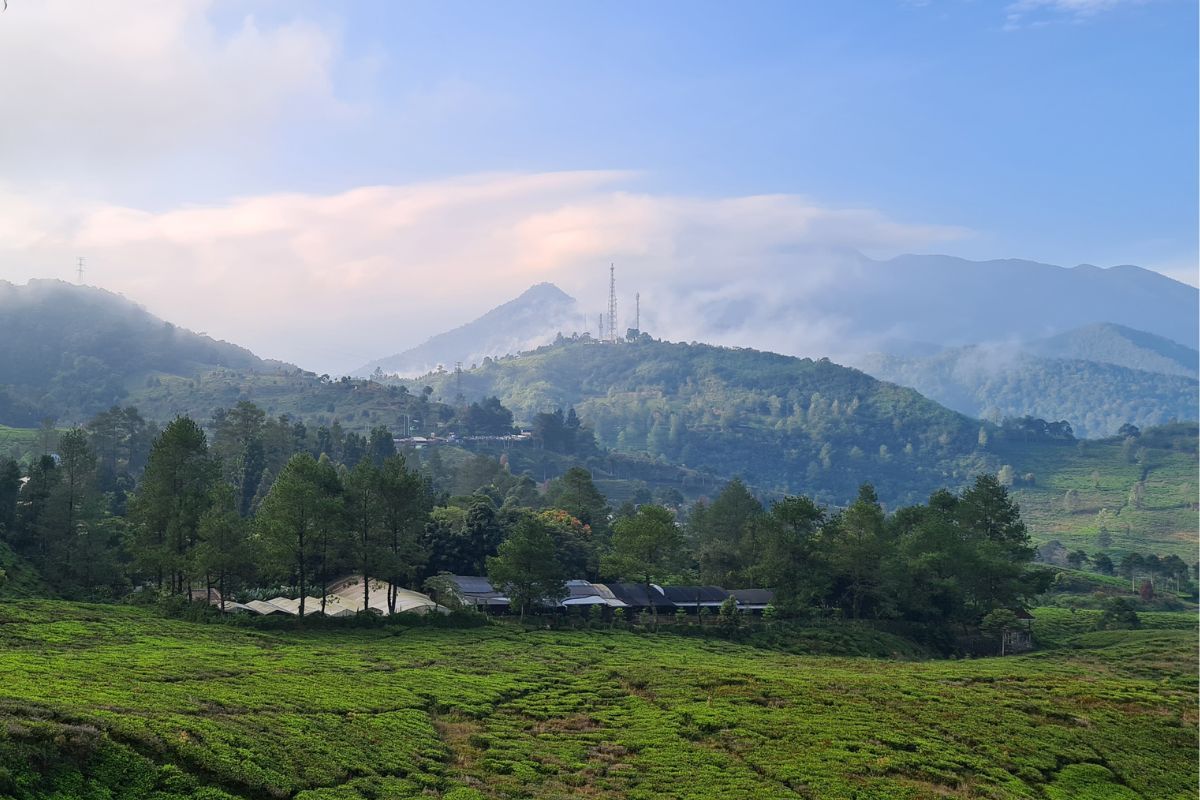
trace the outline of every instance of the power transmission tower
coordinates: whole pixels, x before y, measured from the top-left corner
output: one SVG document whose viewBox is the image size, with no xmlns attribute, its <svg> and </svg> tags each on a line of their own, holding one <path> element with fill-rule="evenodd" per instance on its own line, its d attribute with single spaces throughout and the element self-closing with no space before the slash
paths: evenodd
<svg viewBox="0 0 1200 800">
<path fill-rule="evenodd" d="M 618 339 L 617 328 L 617 301 L 615 285 L 615 266 L 610 263 L 610 292 L 608 316 L 609 332 L 609 340 L 615 343 Z"/>
<path fill-rule="evenodd" d="M 79 256 L 81 257 L 77 257 L 77 275 L 78 283 L 82 285 L 83 278 L 83 274 L 85 270 L 85 257 Z"/>
</svg>

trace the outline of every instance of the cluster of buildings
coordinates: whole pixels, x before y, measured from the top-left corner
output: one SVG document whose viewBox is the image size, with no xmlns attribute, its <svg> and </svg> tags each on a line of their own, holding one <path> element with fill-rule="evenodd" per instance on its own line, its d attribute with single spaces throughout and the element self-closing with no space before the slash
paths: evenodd
<svg viewBox="0 0 1200 800">
<path fill-rule="evenodd" d="M 443 575 L 442 591 L 454 597 L 440 597 L 444 605 L 428 595 L 401 588 L 391 588 L 392 601 L 390 605 L 388 583 L 372 579 L 364 590 L 362 576 L 346 576 L 330 586 L 326 597 L 308 596 L 304 598 L 304 616 L 321 615 L 329 617 L 347 617 L 363 611 L 364 605 L 372 612 L 383 615 L 394 613 L 449 613 L 448 605 L 461 605 L 489 613 L 502 613 L 510 609 L 510 599 L 484 576 Z M 725 589 L 715 586 L 666 586 L 631 583 L 594 583 L 582 580 L 566 581 L 567 595 L 556 603 L 545 603 L 546 607 L 568 610 L 578 607 L 595 607 L 603 614 L 621 608 L 633 612 L 655 611 L 659 613 L 715 613 L 732 597 L 742 613 L 759 614 L 773 601 L 774 592 L 764 589 Z M 300 599 L 283 596 L 244 603 L 224 601 L 213 591 L 208 600 L 226 612 L 242 612 L 266 615 L 281 614 L 295 616 L 300 615 Z"/>
<path fill-rule="evenodd" d="M 602 609 L 627 609 L 634 612 L 655 610 L 659 613 L 675 613 L 681 610 L 693 614 L 709 609 L 714 614 L 732 597 L 741 612 L 759 614 L 774 600 L 774 592 L 766 589 L 738 589 L 728 590 L 715 586 L 665 586 L 634 583 L 594 583 L 582 580 L 566 581 L 567 596 L 557 603 L 557 607 L 568 609 L 590 605 Z M 482 576 L 446 575 L 444 581 L 458 603 L 485 611 L 502 612 L 510 607 L 510 599 Z"/>
</svg>

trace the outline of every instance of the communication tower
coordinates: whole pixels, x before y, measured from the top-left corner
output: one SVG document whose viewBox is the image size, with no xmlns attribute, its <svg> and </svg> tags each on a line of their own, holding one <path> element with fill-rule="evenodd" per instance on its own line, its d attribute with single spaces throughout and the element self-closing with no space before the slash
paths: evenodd
<svg viewBox="0 0 1200 800">
<path fill-rule="evenodd" d="M 609 341 L 614 342 L 618 341 L 617 324 L 617 300 L 615 284 L 615 266 L 610 263 L 610 291 L 608 315 Z"/>
</svg>

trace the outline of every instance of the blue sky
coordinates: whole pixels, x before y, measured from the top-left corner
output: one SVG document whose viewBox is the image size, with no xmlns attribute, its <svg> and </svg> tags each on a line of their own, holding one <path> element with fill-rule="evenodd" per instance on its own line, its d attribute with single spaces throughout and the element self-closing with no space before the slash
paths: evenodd
<svg viewBox="0 0 1200 800">
<path fill-rule="evenodd" d="M 539 279 L 590 292 L 598 266 L 616 260 L 654 273 L 664 288 L 683 272 L 742 268 L 811 246 L 851 247 L 881 258 L 905 252 L 942 252 L 976 259 L 1018 257 L 1065 265 L 1135 263 L 1197 284 L 1197 3 L 1186 0 L 968 0 L 720 3 L 438 2 L 275 0 L 120 0 L 84 5 L 68 0 L 13 0 L 0 21 L 0 104 L 8 120 L 0 134 L 0 278 L 69 277 L 76 254 L 87 254 L 96 283 L 128 294 L 168 318 L 301 363 L 347 368 L 379 355 L 379 330 L 387 328 L 396 350 L 470 317 Z M 797 292 L 810 277 L 800 263 L 794 269 Z M 280 299 L 271 309 L 260 302 L 268 291 Z"/>
<path fill-rule="evenodd" d="M 972 257 L 1026 257 L 1067 264 L 1132 262 L 1171 269 L 1195 262 L 1197 205 L 1196 3 L 1096 3 L 1092 14 L 1043 7 L 1010 22 L 1008 4 L 981 2 L 873 2 L 808 3 L 351 3 L 324 13 L 344 34 L 346 96 L 368 105 L 367 121 L 296 139 L 257 177 L 263 189 L 283 180 L 303 189 L 332 190 L 350 182 L 401 182 L 490 170 L 622 169 L 639 171 L 639 186 L 652 191 L 706 195 L 798 193 L 829 204 L 877 207 L 899 218 L 966 226 L 980 235 L 956 249 Z M 310 160 L 314 141 L 322 159 Z"/>
</svg>

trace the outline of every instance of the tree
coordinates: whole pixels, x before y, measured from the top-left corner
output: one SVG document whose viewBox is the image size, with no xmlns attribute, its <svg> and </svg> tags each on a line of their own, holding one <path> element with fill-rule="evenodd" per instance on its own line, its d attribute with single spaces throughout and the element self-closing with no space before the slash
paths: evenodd
<svg viewBox="0 0 1200 800">
<path fill-rule="evenodd" d="M 1006 487 L 1011 487 L 1015 480 L 1015 473 L 1014 468 L 1010 465 L 1006 464 L 1002 466 L 997 474 L 997 478 L 1000 484 Z"/>
<path fill-rule="evenodd" d="M 1129 579 L 1131 583 L 1131 591 L 1136 590 L 1136 577 L 1139 571 L 1143 569 L 1143 557 L 1136 553 L 1127 553 L 1121 560 L 1119 566 L 1119 571 L 1121 575 Z"/>
<path fill-rule="evenodd" d="M 865 483 L 860 489 L 857 500 L 827 526 L 827 544 L 835 585 L 839 593 L 838 601 L 852 618 L 861 618 L 865 615 L 882 616 L 887 599 L 882 591 L 883 583 L 883 563 L 888 555 L 888 543 L 885 537 L 885 517 L 873 487 Z"/>
<path fill-rule="evenodd" d="M 1092 557 L 1092 563 L 1096 570 L 1102 574 L 1107 575 L 1112 575 L 1114 571 L 1114 565 L 1110 557 L 1104 553 L 1098 553 Z"/>
<path fill-rule="evenodd" d="M 965 541 L 969 546 L 969 561 L 964 564 L 964 583 L 970 601 L 981 617 L 995 608 L 1018 605 L 1033 589 L 1025 576 L 1025 565 L 1032 560 L 1035 551 L 1030 542 L 1027 529 L 1020 517 L 1019 509 L 995 476 L 986 474 L 978 477 L 973 485 L 962 493 L 956 512 L 957 520 Z"/>
<path fill-rule="evenodd" d="M 299 590 L 300 616 L 304 617 L 307 592 L 323 531 L 328 529 L 331 517 L 337 513 L 336 496 L 331 493 L 332 487 L 325 469 L 309 453 L 300 453 L 293 456 L 283 468 L 264 500 L 256 517 L 256 526 L 268 564 L 277 575 L 295 578 Z"/>
<path fill-rule="evenodd" d="M 754 575 L 757 584 L 775 587 L 778 605 L 793 613 L 805 606 L 818 602 L 829 590 L 828 569 L 822 553 L 820 535 L 827 518 L 826 512 L 807 497 L 787 497 L 773 505 L 764 522 L 760 560 L 755 566 Z"/>
<path fill-rule="evenodd" d="M 536 603 L 543 602 L 555 604 L 567 594 L 562 568 L 554 554 L 554 540 L 547 526 L 532 516 L 524 516 L 517 523 L 511 535 L 499 548 L 497 555 L 487 559 L 487 574 L 493 586 L 507 594 L 511 603 L 518 607 L 522 622 L 527 611 Z"/>
<path fill-rule="evenodd" d="M 217 464 L 210 457 L 205 434 L 193 420 L 185 416 L 174 419 L 154 441 L 143 477 L 131 505 L 131 516 L 135 526 L 136 557 L 141 565 L 155 574 L 159 590 L 163 590 L 164 580 L 169 579 L 169 589 L 173 595 L 185 590 L 186 567 L 190 550 L 197 541 L 199 522 L 210 502 L 212 487 L 217 478 Z"/>
<path fill-rule="evenodd" d="M 555 555 L 565 573 L 572 578 L 597 579 L 599 566 L 597 549 L 590 527 L 560 509 L 546 509 L 534 515 L 551 531 L 555 544 Z"/>
<path fill-rule="evenodd" d="M 605 497 L 596 487 L 589 471 L 581 467 L 572 467 L 561 476 L 550 483 L 546 493 L 546 505 L 565 511 L 595 531 L 603 531 L 607 529 L 610 510 Z"/>
<path fill-rule="evenodd" d="M 750 522 L 764 514 L 762 506 L 741 480 L 735 478 L 726 485 L 710 506 L 698 505 L 693 508 L 689 518 L 689 533 L 695 544 L 702 581 L 729 587 L 744 585 L 750 582 L 747 573 L 758 560 L 758 549 L 747 537 L 751 533 Z"/>
<path fill-rule="evenodd" d="M 249 515 L 253 501 L 267 463 L 263 439 L 266 425 L 266 416 L 264 411 L 250 401 L 240 401 L 232 410 L 219 409 L 213 416 L 213 455 L 221 461 L 222 478 L 233 487 L 238 511 L 244 516 Z"/>
<path fill-rule="evenodd" d="M 1067 561 L 1070 566 L 1075 569 L 1082 569 L 1084 565 L 1088 563 L 1089 559 L 1085 551 L 1077 550 L 1068 554 Z"/>
<path fill-rule="evenodd" d="M 1097 623 L 1097 627 L 1102 630 L 1140 627 L 1140 620 L 1132 602 L 1125 598 L 1115 597 L 1106 601 L 1103 608 L 1103 612 Z"/>
<path fill-rule="evenodd" d="M 634 516 L 619 519 L 614 527 L 611 554 L 606 563 L 606 571 L 617 576 L 638 581 L 646 587 L 648 597 L 653 597 L 651 584 L 665 581 L 677 568 L 683 544 L 683 537 L 670 510 L 660 506 L 642 505 Z M 657 607 L 651 602 L 651 611 L 657 625 Z"/>
<path fill-rule="evenodd" d="M 205 576 L 206 587 L 212 589 L 212 576 L 216 577 L 217 590 L 220 597 L 220 608 L 224 611 L 227 598 L 228 581 L 231 576 L 246 573 L 248 567 L 253 561 L 248 538 L 247 521 L 239 514 L 237 490 L 227 483 L 221 482 L 213 487 L 208 508 L 200 518 L 198 530 L 198 543 L 195 549 L 194 561 L 199 572 Z"/>
<path fill-rule="evenodd" d="M 496 396 L 484 398 L 481 402 L 472 402 L 460 416 L 460 427 L 467 435 L 506 435 L 514 432 L 513 415 L 511 411 L 503 406 Z M 561 410 L 559 414 L 561 421 Z"/>
<path fill-rule="evenodd" d="M 16 461 L 10 458 L 2 458 L 0 462 L 0 535 L 6 538 L 12 534 L 12 529 L 16 520 L 17 503 L 21 488 L 21 470 Z"/>
<path fill-rule="evenodd" d="M 368 442 L 368 457 L 376 467 L 381 467 L 387 459 L 397 455 L 393 434 L 386 426 L 377 426 L 371 430 Z"/>
<path fill-rule="evenodd" d="M 417 584 L 421 569 L 428 557 L 428 553 L 422 546 L 421 538 L 429 518 L 431 500 L 427 485 L 416 471 L 408 469 L 404 456 L 394 455 L 385 460 L 379 471 L 382 524 L 384 539 L 384 577 L 388 583 L 387 598 L 389 613 L 395 613 L 398 589 L 405 585 L 413 586 Z"/>
<path fill-rule="evenodd" d="M 980 626 L 982 631 L 990 637 L 1000 639 L 1000 656 L 1005 655 L 1005 646 L 1010 632 L 1017 629 L 1020 625 L 1020 621 L 1014 612 L 1006 608 L 997 608 L 988 613 L 983 619 Z"/>
<path fill-rule="evenodd" d="M 348 524 L 353 534 L 353 548 L 354 559 L 363 580 L 363 612 L 369 611 L 370 578 L 380 575 L 386 562 L 387 542 L 383 526 L 384 506 L 382 494 L 383 490 L 380 472 L 369 460 L 359 462 L 348 474 L 345 481 Z"/>
</svg>

